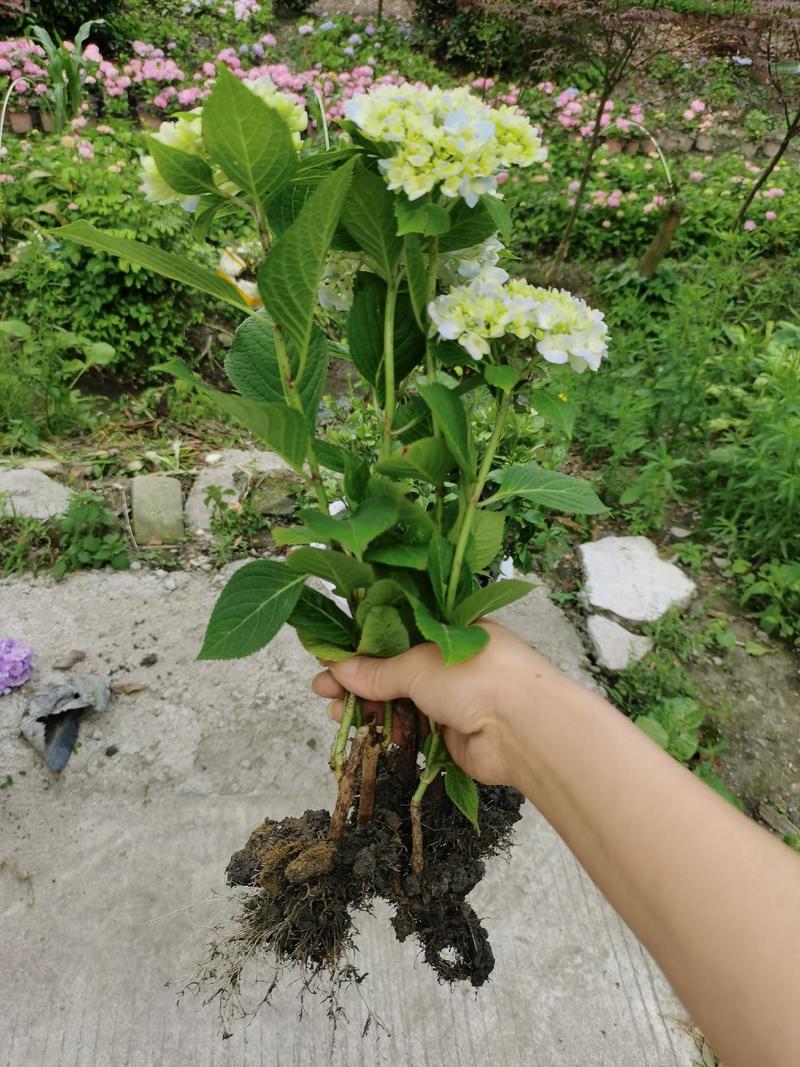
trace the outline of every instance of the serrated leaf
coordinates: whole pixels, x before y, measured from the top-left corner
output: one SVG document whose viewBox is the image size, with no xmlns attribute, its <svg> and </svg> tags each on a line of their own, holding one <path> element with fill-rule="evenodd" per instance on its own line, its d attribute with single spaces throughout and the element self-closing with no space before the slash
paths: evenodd
<svg viewBox="0 0 800 1067">
<path fill-rule="evenodd" d="M 435 485 L 442 483 L 447 474 L 456 466 L 456 462 L 442 439 L 431 437 L 419 440 L 406 447 L 401 454 L 393 456 L 377 465 L 376 471 L 396 478 L 416 478 L 425 480 Z"/>
<path fill-rule="evenodd" d="M 423 571 L 427 569 L 428 563 L 428 546 L 424 544 L 399 543 L 370 548 L 365 554 L 365 558 L 368 562 L 377 563 L 390 566 L 405 567 L 415 570 Z"/>
<path fill-rule="evenodd" d="M 302 517 L 308 530 L 317 535 L 316 540 L 336 541 L 360 558 L 369 544 L 397 523 L 399 515 L 399 510 L 395 502 L 387 498 L 375 497 L 367 500 L 353 513 L 343 517 L 327 515 L 312 511 L 302 513 Z"/>
<path fill-rule="evenodd" d="M 245 565 L 234 574 L 222 592 L 212 612 L 201 651 L 198 658 L 202 660 L 243 658 L 265 647 L 289 618 L 296 605 L 306 578 L 289 570 L 285 565 L 271 561 L 259 560 Z"/>
<path fill-rule="evenodd" d="M 174 359 L 155 367 L 191 384 L 211 398 L 217 405 L 259 437 L 298 473 L 304 475 L 303 467 L 310 443 L 310 437 L 302 415 L 284 403 L 262 403 L 231 393 L 224 393 L 207 385 L 180 359 Z"/>
<path fill-rule="evenodd" d="M 387 287 L 377 276 L 371 276 L 356 292 L 347 322 L 348 341 L 350 356 L 359 373 L 374 387 L 378 402 L 382 407 L 385 402 L 384 333 Z M 408 294 L 400 293 L 397 297 L 395 310 L 394 353 L 395 383 L 399 384 L 425 357 L 425 337 L 417 327 L 412 314 Z"/>
<path fill-rule="evenodd" d="M 514 368 L 507 365 L 494 365 L 488 364 L 482 367 L 483 376 L 488 384 L 500 389 L 504 392 L 511 392 L 519 382 L 519 374 Z"/>
<path fill-rule="evenodd" d="M 462 627 L 445 624 L 436 619 L 424 603 L 416 598 L 410 598 L 417 626 L 424 637 L 438 646 L 442 654 L 445 666 L 450 666 L 470 658 L 479 652 L 487 643 L 489 639 L 488 633 L 480 627 Z"/>
<path fill-rule="evenodd" d="M 440 238 L 439 251 L 445 253 L 464 250 L 482 243 L 497 233 L 499 227 L 492 213 L 487 207 L 483 197 L 472 209 L 462 200 L 458 200 L 450 215 L 451 222 L 450 229 Z"/>
<path fill-rule="evenodd" d="M 494 499 L 499 500 L 515 496 L 519 497 L 536 506 L 551 508 L 564 513 L 579 514 L 598 514 L 607 510 L 594 491 L 587 483 L 562 473 L 546 470 L 531 463 L 511 466 L 494 476 L 500 483 Z"/>
<path fill-rule="evenodd" d="M 311 587 L 305 586 L 288 620 L 289 624 L 321 641 L 347 648 L 352 645 L 354 631 L 353 620 L 342 611 L 331 598 Z"/>
<path fill-rule="evenodd" d="M 356 589 L 370 587 L 375 577 L 373 569 L 367 564 L 353 559 L 337 551 L 303 547 L 290 554 L 285 564 L 296 573 L 313 575 L 334 583 L 339 594 L 345 597 L 351 596 Z"/>
<path fill-rule="evenodd" d="M 154 137 L 147 137 L 147 145 L 160 174 L 171 188 L 179 193 L 187 195 L 202 195 L 210 192 L 218 194 L 211 169 L 207 163 L 198 156 L 179 150 L 161 142 Z"/>
<path fill-rule="evenodd" d="M 372 608 L 379 606 L 393 606 L 406 600 L 408 595 L 399 583 L 391 579 L 380 579 L 368 588 L 363 598 L 358 604 L 356 610 L 356 621 L 362 626 L 367 615 Z"/>
<path fill-rule="evenodd" d="M 283 385 L 276 351 L 274 333 L 266 316 L 248 318 L 239 327 L 225 361 L 226 374 L 236 389 L 247 398 L 272 403 L 287 403 L 288 397 Z M 307 424 L 313 428 L 326 382 L 329 354 L 327 338 L 319 328 L 314 325 L 308 353 L 307 372 L 297 389 Z M 291 369 L 296 372 L 298 361 L 296 354 L 289 348 Z"/>
<path fill-rule="evenodd" d="M 233 182 L 248 193 L 263 212 L 267 204 L 287 183 L 297 167 L 297 151 L 288 125 L 276 110 L 249 89 L 223 65 L 219 64 L 214 86 L 202 109 L 203 143 L 209 156 Z"/>
<path fill-rule="evenodd" d="M 389 606 L 373 606 L 366 615 L 358 648 L 358 654 L 386 658 L 398 655 L 408 650 L 410 643 L 408 632 L 396 608 Z"/>
<path fill-rule="evenodd" d="M 505 516 L 503 512 L 484 510 L 478 512 L 473 522 L 472 541 L 468 555 L 471 569 L 475 571 L 482 571 L 497 559 L 502 549 L 505 523 Z"/>
<path fill-rule="evenodd" d="M 662 748 L 666 750 L 669 744 L 669 735 L 662 725 L 654 718 L 650 715 L 637 717 L 634 721 L 637 726 Z"/>
<path fill-rule="evenodd" d="M 450 227 L 450 216 L 446 209 L 428 200 L 409 201 L 405 196 L 398 194 L 395 198 L 395 211 L 397 222 L 397 233 L 401 236 L 414 233 L 432 236 L 438 236 L 446 233 Z"/>
<path fill-rule="evenodd" d="M 404 237 L 404 246 L 406 266 L 406 276 L 411 304 L 418 325 L 424 333 L 427 324 L 428 284 L 428 262 L 423 249 L 422 239 L 417 234 L 409 234 Z"/>
<path fill-rule="evenodd" d="M 554 397 L 547 393 L 540 391 L 533 391 L 529 396 L 530 403 L 536 411 L 566 433 L 571 436 L 573 431 L 576 417 L 576 409 L 572 404 Z"/>
<path fill-rule="evenodd" d="M 449 449 L 465 476 L 470 480 L 474 477 L 474 446 L 463 403 L 460 398 L 454 391 L 439 383 L 433 383 L 420 387 L 420 393 L 436 419 Z"/>
<path fill-rule="evenodd" d="M 234 286 L 210 270 L 158 247 L 126 238 L 118 237 L 96 228 L 85 222 L 76 222 L 49 231 L 54 238 L 72 241 L 80 245 L 108 253 L 119 258 L 150 270 L 159 275 L 206 293 L 240 310 L 249 311 L 249 306 Z"/>
<path fill-rule="evenodd" d="M 319 660 L 324 661 L 339 662 L 352 657 L 356 652 L 352 649 L 343 648 L 320 639 L 313 635 L 301 629 L 296 630 L 298 639 L 305 650 Z"/>
<path fill-rule="evenodd" d="M 350 189 L 342 210 L 342 223 L 360 247 L 370 258 L 384 279 L 388 281 L 401 254 L 402 242 L 396 231 L 396 224 L 394 212 L 394 198 L 381 177 L 369 170 L 360 159 L 356 164 Z"/>
<path fill-rule="evenodd" d="M 485 616 L 525 596 L 534 586 L 530 583 L 516 578 L 494 582 L 475 591 L 457 606 L 453 615 L 453 622 L 459 625 L 468 625 Z"/>
<path fill-rule="evenodd" d="M 472 824 L 476 833 L 480 833 L 478 818 L 479 802 L 479 794 L 476 782 L 451 760 L 446 765 L 444 777 L 445 781 L 445 791 L 452 802 Z"/>
<path fill-rule="evenodd" d="M 302 382 L 311 335 L 318 290 L 326 256 L 334 234 L 352 175 L 354 161 L 350 161 L 319 183 L 296 219 L 277 242 L 258 271 L 258 287 L 265 305 L 273 318 L 292 342 L 299 361 L 297 379 Z"/>
</svg>

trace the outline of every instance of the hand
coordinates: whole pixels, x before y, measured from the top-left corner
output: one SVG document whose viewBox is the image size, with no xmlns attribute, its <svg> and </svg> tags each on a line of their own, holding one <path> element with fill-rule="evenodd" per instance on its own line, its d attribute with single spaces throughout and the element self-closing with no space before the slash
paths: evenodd
<svg viewBox="0 0 800 1067">
<path fill-rule="evenodd" d="M 440 724 L 449 753 L 464 771 L 485 784 L 515 784 L 515 716 L 536 704 L 539 683 L 544 691 L 564 677 L 551 664 L 510 631 L 494 621 L 485 620 L 479 624 L 490 634 L 490 641 L 478 655 L 456 666 L 445 667 L 439 649 L 433 644 L 422 644 L 388 660 L 359 656 L 334 664 L 315 678 L 311 686 L 318 695 L 332 699 L 330 715 L 340 721 L 345 693 L 350 691 L 365 701 L 365 711 L 374 712 L 380 723 L 385 701 L 409 698 L 421 712 Z"/>
</svg>

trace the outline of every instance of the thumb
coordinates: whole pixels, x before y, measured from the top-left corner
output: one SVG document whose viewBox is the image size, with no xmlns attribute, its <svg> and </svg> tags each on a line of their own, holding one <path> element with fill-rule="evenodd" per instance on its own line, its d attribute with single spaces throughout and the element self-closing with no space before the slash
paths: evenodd
<svg viewBox="0 0 800 1067">
<path fill-rule="evenodd" d="M 354 656 L 346 660 L 326 664 L 332 675 L 346 690 L 365 700 L 386 701 L 403 698 L 413 698 L 412 693 L 416 681 L 429 662 L 433 647 L 429 645 L 419 645 L 397 656 L 385 659 L 362 656 Z"/>
</svg>

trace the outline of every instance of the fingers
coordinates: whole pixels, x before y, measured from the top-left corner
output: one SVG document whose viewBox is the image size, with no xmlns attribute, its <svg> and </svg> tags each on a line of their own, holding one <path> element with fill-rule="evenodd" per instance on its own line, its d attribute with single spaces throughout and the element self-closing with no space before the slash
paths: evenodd
<svg viewBox="0 0 800 1067">
<path fill-rule="evenodd" d="M 366 700 L 375 701 L 384 701 L 402 698 L 413 698 L 412 691 L 422 672 L 434 663 L 441 665 L 441 655 L 434 645 L 419 645 L 400 655 L 387 659 L 380 659 L 358 656 L 330 665 L 329 671 L 343 691 L 349 691 Z"/>
<path fill-rule="evenodd" d="M 343 698 L 345 694 L 345 690 L 336 680 L 330 672 L 326 670 L 315 677 L 312 682 L 312 689 L 318 696 L 334 700 L 339 700 Z"/>
<path fill-rule="evenodd" d="M 377 726 L 384 726 L 385 704 L 372 701 L 365 701 L 363 705 L 363 711 L 365 719 L 374 717 Z M 330 717 L 337 722 L 341 722 L 344 709 L 344 699 L 335 699 L 330 702 L 327 709 Z M 398 719 L 393 718 L 392 739 L 394 743 L 399 744 L 403 741 L 402 726 Z"/>
</svg>

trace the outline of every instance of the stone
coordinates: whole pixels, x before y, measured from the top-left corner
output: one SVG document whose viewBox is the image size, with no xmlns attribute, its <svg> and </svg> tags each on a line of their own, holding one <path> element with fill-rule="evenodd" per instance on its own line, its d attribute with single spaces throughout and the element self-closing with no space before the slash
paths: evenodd
<svg viewBox="0 0 800 1067">
<path fill-rule="evenodd" d="M 15 465 L 23 469 L 37 470 L 50 476 L 58 477 L 62 477 L 66 475 L 66 470 L 64 464 L 58 460 L 47 457 L 32 457 L 24 460 Z"/>
<path fill-rule="evenodd" d="M 605 669 L 614 672 L 622 671 L 642 659 L 653 648 L 653 642 L 649 637 L 633 634 L 612 620 L 600 615 L 591 615 L 587 622 L 587 630 L 593 644 L 596 662 Z"/>
<path fill-rule="evenodd" d="M 181 484 L 177 479 L 156 474 L 136 476 L 132 483 L 132 518 L 134 535 L 139 546 L 155 542 L 161 544 L 173 544 L 183 539 L 184 531 Z"/>
<path fill-rule="evenodd" d="M 694 147 L 697 151 L 705 153 L 712 152 L 715 146 L 714 141 L 706 134 L 700 134 L 695 138 Z"/>
<path fill-rule="evenodd" d="M 19 516 L 43 520 L 59 518 L 64 514 L 68 507 L 72 495 L 71 491 L 38 470 L 20 468 L 0 472 L 0 513 L 4 510 Z"/>
<path fill-rule="evenodd" d="M 673 540 L 686 540 L 692 536 L 692 530 L 678 526 L 674 526 L 669 529 L 669 533 Z"/>
<path fill-rule="evenodd" d="M 250 489 L 258 508 L 264 513 L 280 515 L 291 514 L 294 506 L 288 490 L 301 484 L 301 479 L 280 457 L 268 451 L 228 449 L 215 454 L 215 464 L 200 471 L 189 493 L 185 508 L 188 523 L 193 533 L 210 534 L 213 508 L 204 502 L 209 488 L 215 486 L 223 493 L 223 500 L 229 503 L 237 502 L 245 491 Z"/>
<path fill-rule="evenodd" d="M 652 542 L 641 536 L 618 537 L 608 536 L 597 541 L 584 543 L 578 547 L 586 578 L 584 597 L 592 608 L 610 613 L 622 619 L 635 622 L 658 621 L 672 608 L 684 608 L 690 603 L 696 592 L 696 585 L 678 567 L 660 558 Z"/>
</svg>

